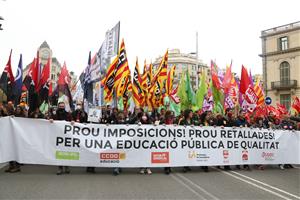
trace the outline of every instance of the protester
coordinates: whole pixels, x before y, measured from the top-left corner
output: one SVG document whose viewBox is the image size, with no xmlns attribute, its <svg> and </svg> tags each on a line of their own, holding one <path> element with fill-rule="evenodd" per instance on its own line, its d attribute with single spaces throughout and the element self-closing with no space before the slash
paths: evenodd
<svg viewBox="0 0 300 200">
<path fill-rule="evenodd" d="M 194 125 L 192 117 L 193 117 L 193 113 L 192 110 L 188 109 L 184 111 L 184 115 L 183 118 L 179 119 L 179 125 L 190 126 L 190 125 Z M 184 166 L 183 168 L 183 172 L 185 173 L 192 170 L 191 169 L 191 168 L 187 166 Z"/>
<path fill-rule="evenodd" d="M 174 120 L 175 116 L 174 118 L 174 113 L 170 111 L 166 111 L 163 123 L 161 124 L 170 125 L 174 124 Z M 165 174 L 167 174 L 167 175 L 171 173 L 171 167 L 165 167 L 164 170 Z"/>
<path fill-rule="evenodd" d="M 26 117 L 25 114 L 25 113 L 22 107 L 21 106 L 17 106 L 15 112 L 14 109 L 12 102 L 11 104 L 10 102 L 7 106 L 8 114 L 13 117 Z M 19 166 L 21 166 L 18 162 L 14 161 L 10 161 L 9 164 L 8 170 L 7 168 L 5 171 L 5 172 L 14 173 L 19 172 L 21 171 L 21 167 Z"/>
<path fill-rule="evenodd" d="M 50 119 L 50 122 L 53 123 L 53 120 L 60 120 L 71 121 L 71 116 L 67 111 L 66 113 L 65 107 L 65 103 L 63 102 L 59 102 L 58 104 L 58 108 L 54 115 L 53 114 L 53 119 Z M 69 174 L 70 172 L 70 170 L 68 166 L 58 166 L 58 170 L 56 174 L 59 175 L 63 174 L 64 173 Z"/>
<path fill-rule="evenodd" d="M 142 112 L 140 112 L 139 114 L 138 112 L 138 117 L 136 122 L 135 123 L 140 125 L 145 124 L 151 124 L 151 120 L 149 118 L 146 113 Z M 144 167 L 140 169 L 140 174 L 150 174 L 148 175 L 152 174 L 152 170 L 151 172 L 150 168 Z"/>
<path fill-rule="evenodd" d="M 246 119 L 246 112 L 244 110 L 240 110 L 239 114 L 236 120 L 236 126 L 241 128 L 244 127 L 249 127 L 249 124 Z M 247 170 L 251 170 L 250 169 L 249 165 L 243 165 L 243 168 Z M 235 166 L 237 167 L 235 168 L 240 169 L 240 166 L 238 165 Z"/>
<path fill-rule="evenodd" d="M 113 123 L 118 124 L 125 124 L 125 117 L 123 112 L 121 111 L 119 111 L 116 115 L 116 121 Z M 114 168 L 113 171 L 113 175 L 117 176 L 118 175 L 122 172 L 121 168 L 117 167 L 118 168 Z"/>
</svg>

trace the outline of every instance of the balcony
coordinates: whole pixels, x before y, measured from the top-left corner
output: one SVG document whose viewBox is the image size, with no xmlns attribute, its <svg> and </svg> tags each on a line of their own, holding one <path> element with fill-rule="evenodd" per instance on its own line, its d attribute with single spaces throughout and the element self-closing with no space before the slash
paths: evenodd
<svg viewBox="0 0 300 200">
<path fill-rule="evenodd" d="M 285 81 L 281 81 L 271 82 L 271 89 L 274 90 L 280 90 L 289 89 L 296 88 L 297 86 L 297 80 L 289 80 Z"/>
</svg>

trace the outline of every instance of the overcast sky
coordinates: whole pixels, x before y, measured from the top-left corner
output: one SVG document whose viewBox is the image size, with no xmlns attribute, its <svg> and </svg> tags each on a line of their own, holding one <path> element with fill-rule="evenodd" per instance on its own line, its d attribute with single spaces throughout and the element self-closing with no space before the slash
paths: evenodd
<svg viewBox="0 0 300 200">
<path fill-rule="evenodd" d="M 10 49 L 13 49 L 13 68 L 15 73 L 20 53 L 23 53 L 24 65 L 31 62 L 36 53 L 37 49 L 45 39 L 53 50 L 53 55 L 62 63 L 66 61 L 68 69 L 74 71 L 78 75 L 87 64 L 88 54 L 90 50 L 95 53 L 103 42 L 106 31 L 111 28 L 120 20 L 121 24 L 121 37 L 125 39 L 125 44 L 129 60 L 130 68 L 134 69 L 135 57 L 139 57 L 141 67 L 145 58 L 149 62 L 164 53 L 166 49 L 178 48 L 185 53 L 195 52 L 196 45 L 195 40 L 196 30 L 199 34 L 199 58 L 209 65 L 211 59 L 215 59 L 219 67 L 223 68 L 233 60 L 233 70 L 239 73 L 242 64 L 251 69 L 253 74 L 262 72 L 261 58 L 257 55 L 261 53 L 261 45 L 260 34 L 262 30 L 294 22 L 300 20 L 300 0 L 267 1 L 257 0 L 244 1 L 240 0 L 143 0 L 136 1 L 110 0 L 101 1 L 96 0 L 0 0 L 0 14 L 5 20 L 3 24 L 4 31 L 0 31 L 0 67 L 1 73 L 7 61 Z"/>
</svg>

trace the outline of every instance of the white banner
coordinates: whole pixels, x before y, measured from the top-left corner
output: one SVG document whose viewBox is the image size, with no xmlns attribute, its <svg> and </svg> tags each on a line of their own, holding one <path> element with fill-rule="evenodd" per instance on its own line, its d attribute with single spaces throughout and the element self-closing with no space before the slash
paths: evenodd
<svg viewBox="0 0 300 200">
<path fill-rule="evenodd" d="M 112 29 L 107 31 L 105 37 L 105 39 L 100 48 L 96 56 L 96 62 L 92 63 L 90 71 L 91 75 L 91 81 L 97 81 L 103 78 L 102 76 L 105 74 L 106 70 L 110 63 L 110 59 L 118 54 L 119 37 L 120 29 L 120 22 L 118 22 Z"/>
<path fill-rule="evenodd" d="M 184 126 L 125 125 L 73 124 L 63 121 L 54 121 L 54 123 L 45 120 L 5 117 L 0 119 L 0 163 L 16 160 L 20 163 L 54 165 L 109 167 L 150 167 L 181 166 L 202 166 L 223 165 L 252 164 L 300 164 L 299 152 L 300 144 L 300 131 L 273 130 L 241 128 L 232 128 Z"/>
</svg>

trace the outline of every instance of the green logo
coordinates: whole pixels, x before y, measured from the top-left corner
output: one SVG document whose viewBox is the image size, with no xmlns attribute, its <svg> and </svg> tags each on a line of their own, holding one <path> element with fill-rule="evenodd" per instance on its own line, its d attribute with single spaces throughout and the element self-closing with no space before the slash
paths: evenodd
<svg viewBox="0 0 300 200">
<path fill-rule="evenodd" d="M 68 152 L 60 151 L 56 151 L 56 159 L 63 160 L 79 160 L 79 152 Z"/>
</svg>

